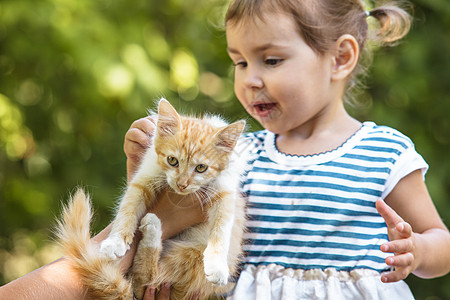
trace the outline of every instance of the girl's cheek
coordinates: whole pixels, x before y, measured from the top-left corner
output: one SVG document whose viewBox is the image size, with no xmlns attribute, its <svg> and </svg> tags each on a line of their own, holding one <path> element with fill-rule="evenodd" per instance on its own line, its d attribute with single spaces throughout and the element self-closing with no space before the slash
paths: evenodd
<svg viewBox="0 0 450 300">
<path fill-rule="evenodd" d="M 242 86 L 237 82 L 235 82 L 234 89 L 235 94 L 241 104 L 243 104 L 244 99 L 243 96 Z"/>
</svg>

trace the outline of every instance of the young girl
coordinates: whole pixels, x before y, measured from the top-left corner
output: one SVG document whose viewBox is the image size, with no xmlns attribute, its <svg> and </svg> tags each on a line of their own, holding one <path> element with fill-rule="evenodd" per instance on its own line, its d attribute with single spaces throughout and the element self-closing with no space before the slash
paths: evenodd
<svg viewBox="0 0 450 300">
<path fill-rule="evenodd" d="M 450 271 L 450 235 L 432 203 L 423 179 L 428 166 L 416 151 L 410 139 L 394 129 L 369 122 L 361 123 L 350 116 L 343 107 L 345 94 L 360 71 L 359 61 L 370 36 L 382 44 L 395 42 L 409 31 L 409 15 L 395 5 L 383 6 L 367 12 L 360 0 L 234 0 L 226 13 L 227 50 L 235 66 L 235 93 L 247 112 L 264 126 L 265 130 L 247 135 L 246 151 L 252 152 L 243 188 L 248 198 L 249 229 L 245 251 L 244 266 L 231 299 L 413 299 L 410 290 L 402 280 L 412 273 L 425 279 L 444 275 Z M 376 19 L 380 26 L 377 32 L 371 32 L 368 27 L 369 19 Z"/>
<path fill-rule="evenodd" d="M 245 151 L 250 151 L 251 155 L 243 188 L 248 198 L 249 229 L 243 268 L 231 299 L 413 299 L 410 290 L 402 280 L 412 273 L 426 279 L 447 274 L 450 269 L 450 234 L 438 215 L 426 188 L 423 177 L 428 167 L 409 139 L 394 129 L 368 122 L 361 123 L 351 117 L 344 108 L 344 96 L 360 71 L 359 62 L 369 37 L 377 39 L 381 44 L 393 42 L 405 35 L 409 28 L 409 16 L 401 9 L 393 5 L 379 7 L 366 12 L 360 0 L 234 0 L 226 15 L 227 50 L 235 65 L 235 90 L 237 97 L 248 113 L 261 123 L 265 130 L 247 135 Z M 149 117 L 134 123 L 127 134 L 124 147 L 128 158 L 129 179 L 147 145 L 155 125 Z M 377 32 L 371 32 L 368 27 L 369 18 L 381 24 Z"/>
</svg>

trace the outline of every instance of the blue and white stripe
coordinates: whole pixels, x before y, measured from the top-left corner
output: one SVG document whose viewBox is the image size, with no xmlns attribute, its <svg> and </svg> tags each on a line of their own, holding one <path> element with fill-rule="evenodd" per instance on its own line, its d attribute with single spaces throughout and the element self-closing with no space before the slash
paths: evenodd
<svg viewBox="0 0 450 300">
<path fill-rule="evenodd" d="M 301 269 L 325 269 L 330 267 L 345 271 L 361 268 L 373 269 L 380 272 L 388 268 L 384 261 L 388 255 L 380 251 L 379 246 L 388 240 L 386 226 L 382 217 L 376 211 L 375 202 L 378 198 L 387 196 L 387 186 L 394 186 L 399 179 L 413 170 L 422 169 L 426 170 L 426 163 L 415 151 L 412 142 L 405 136 L 391 128 L 378 126 L 370 122 L 366 122 L 359 131 L 338 149 L 313 156 L 291 156 L 278 152 L 275 145 L 275 135 L 267 131 L 262 131 L 247 135 L 251 154 L 243 187 L 243 191 L 248 197 L 249 230 L 244 248 L 247 254 L 244 262 L 257 265 L 274 263 L 288 268 Z M 404 153 L 414 153 L 416 163 L 412 166 L 401 159 Z M 406 169 L 403 173 L 397 169 Z M 392 173 L 398 174 L 393 178 Z"/>
</svg>

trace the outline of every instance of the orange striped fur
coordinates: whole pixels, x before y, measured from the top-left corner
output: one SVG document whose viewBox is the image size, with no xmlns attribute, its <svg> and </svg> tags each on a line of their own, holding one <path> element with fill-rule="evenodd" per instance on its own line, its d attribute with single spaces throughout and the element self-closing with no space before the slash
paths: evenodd
<svg viewBox="0 0 450 300">
<path fill-rule="evenodd" d="M 229 278 L 235 276 L 242 252 L 241 246 L 245 223 L 245 203 L 239 191 L 240 184 L 239 180 L 244 162 L 233 150 L 246 123 L 241 121 L 229 125 L 215 115 L 198 118 L 180 116 L 166 100 L 160 100 L 157 126 L 152 146 L 146 153 L 138 170 L 125 192 L 120 203 L 108 238 L 103 241 L 99 250 L 92 245 L 90 239 L 89 225 L 92 214 L 89 198 L 80 190 L 73 196 L 63 214 L 63 218 L 58 227 L 58 236 L 67 256 L 82 279 L 90 295 L 96 299 L 125 299 L 142 298 L 146 285 L 156 286 L 166 282 L 172 284 L 171 299 L 188 299 L 198 292 L 200 299 L 206 299 L 212 295 L 221 295 L 232 288 Z M 155 215 L 146 213 L 164 189 L 183 195 L 194 194 L 208 214 L 206 222 L 187 229 L 175 237 L 161 242 L 161 224 Z M 138 228 L 143 232 L 143 238 L 138 246 L 133 265 L 128 274 L 124 275 L 119 270 L 117 258 L 124 254 Z"/>
</svg>

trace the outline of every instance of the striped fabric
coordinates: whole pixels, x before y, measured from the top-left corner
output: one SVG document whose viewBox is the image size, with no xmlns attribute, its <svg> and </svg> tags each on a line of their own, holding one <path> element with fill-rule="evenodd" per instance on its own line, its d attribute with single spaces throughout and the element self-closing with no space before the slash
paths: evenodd
<svg viewBox="0 0 450 300">
<path fill-rule="evenodd" d="M 364 268 L 375 270 L 380 272 L 388 268 L 384 261 L 388 255 L 380 251 L 380 245 L 388 240 L 386 226 L 384 220 L 376 211 L 375 202 L 378 198 L 386 196 L 400 179 L 415 170 L 422 169 L 424 173 L 427 168 L 426 163 L 414 149 L 412 142 L 405 136 L 391 128 L 378 126 L 371 122 L 365 122 L 361 129 L 336 150 L 312 156 L 291 156 L 278 152 L 275 145 L 275 135 L 268 130 L 247 134 L 246 145 L 251 154 L 242 190 L 248 198 L 249 231 L 246 236 L 247 240 L 244 247 L 246 254 L 245 263 L 257 265 L 267 265 L 273 263 L 287 268 L 302 269 L 325 269 L 330 267 L 342 271 Z"/>
</svg>

